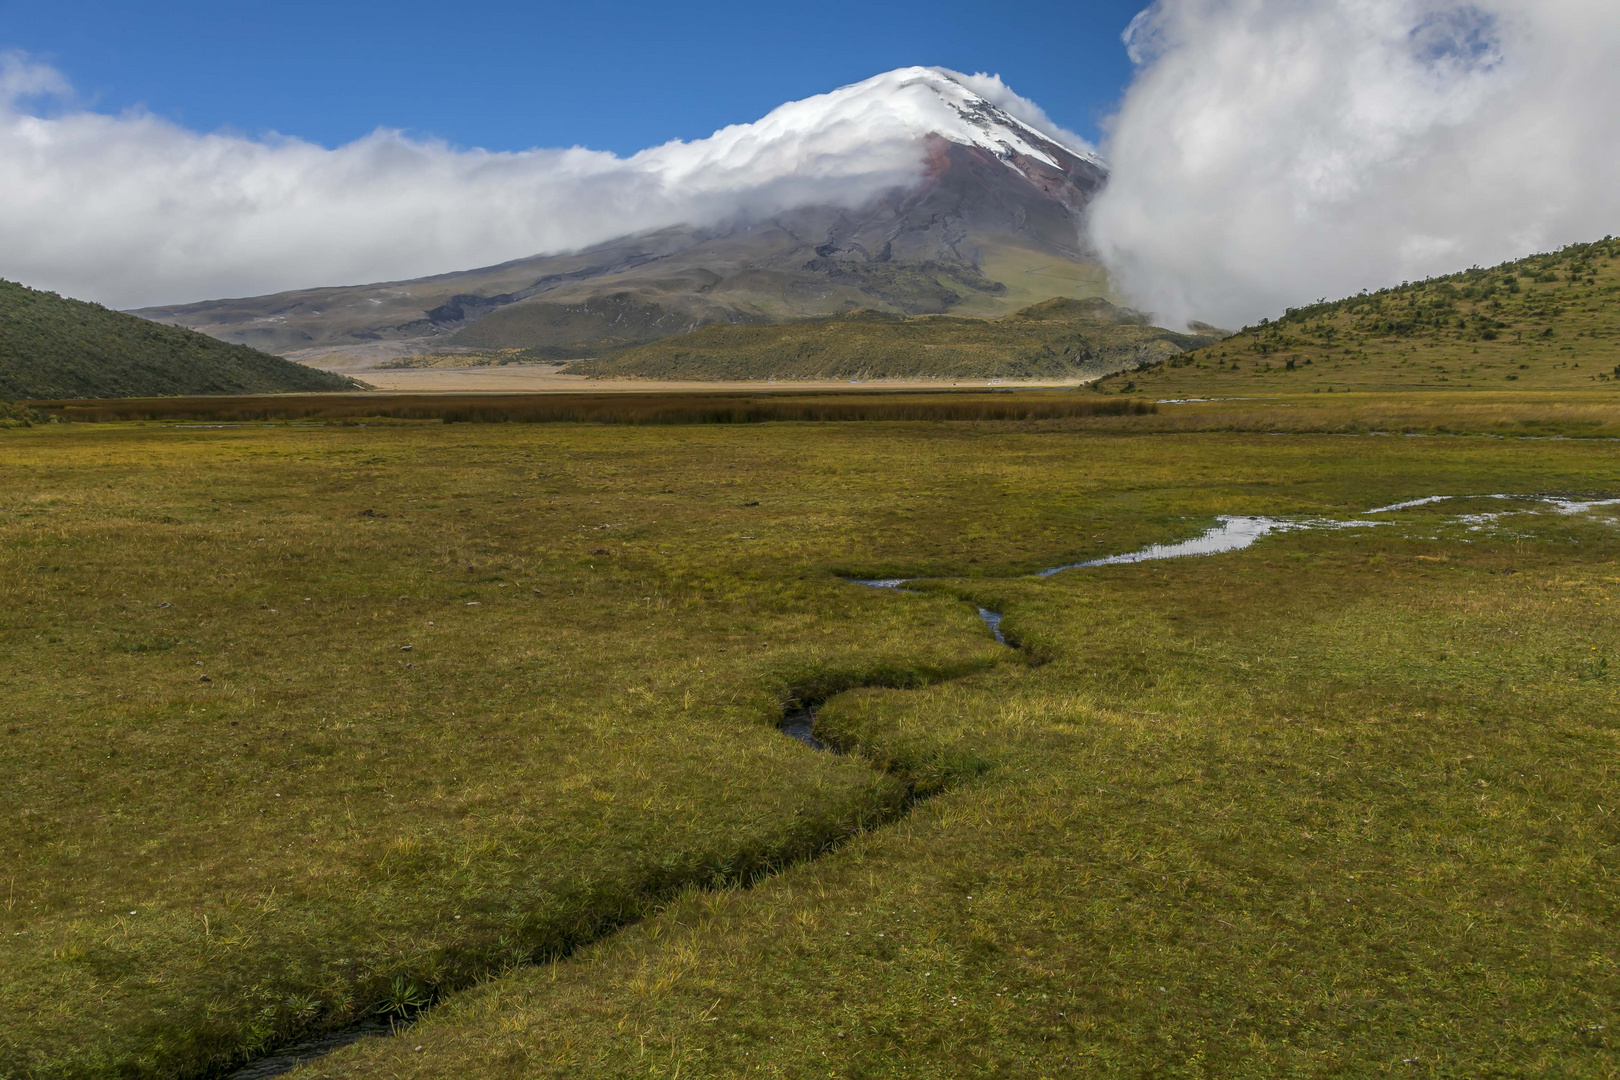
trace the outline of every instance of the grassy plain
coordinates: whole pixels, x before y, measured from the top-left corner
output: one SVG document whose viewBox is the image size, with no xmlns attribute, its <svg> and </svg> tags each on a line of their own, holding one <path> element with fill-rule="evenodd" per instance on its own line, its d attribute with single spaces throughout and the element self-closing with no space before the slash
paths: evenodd
<svg viewBox="0 0 1620 1080">
<path fill-rule="evenodd" d="M 1118 1076 L 1615 1075 L 1618 652 L 1615 511 L 1521 513 L 1473 529 L 1455 514 L 1532 507 L 1488 501 L 1414 508 L 1375 528 L 1278 534 L 1234 555 L 1024 578 L 1030 570 L 1191 535 L 1227 513 L 1338 517 L 1425 494 L 1620 493 L 1620 458 L 1600 439 L 1344 437 L 1381 429 L 1603 434 L 1620 422 L 1620 402 L 1596 390 L 1581 402 L 1334 398 L 1335 412 L 1232 403 L 1031 422 L 615 426 L 409 423 L 185 429 L 155 424 L 68 424 L 0 432 L 0 691 L 5 723 L 0 1075 L 196 1076 L 304 1030 L 442 997 L 405 1037 L 360 1043 L 306 1068 L 302 1076 Z M 828 697 L 817 730 L 852 754 L 818 755 L 773 730 L 784 701 Z M 839 580 L 848 575 L 937 577 L 921 596 L 875 592 Z M 963 597 L 1003 611 L 1016 650 L 994 646 Z"/>
</svg>

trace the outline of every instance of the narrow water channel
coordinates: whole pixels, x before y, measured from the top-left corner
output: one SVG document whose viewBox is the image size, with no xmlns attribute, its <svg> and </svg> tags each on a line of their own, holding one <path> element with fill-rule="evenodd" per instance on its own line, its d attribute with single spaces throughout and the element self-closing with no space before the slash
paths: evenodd
<svg viewBox="0 0 1620 1080">
<path fill-rule="evenodd" d="M 341 1048 L 368 1038 L 386 1037 L 396 1033 L 397 1026 L 388 1019 L 372 1016 L 339 1030 L 308 1038 L 287 1046 L 265 1057 L 259 1058 L 229 1074 L 228 1080 L 263 1080 L 280 1075 Z"/>
<path fill-rule="evenodd" d="M 785 713 L 778 727 L 785 734 L 816 750 L 825 751 L 830 749 L 814 735 L 814 726 L 819 706 L 807 705 Z"/>
</svg>

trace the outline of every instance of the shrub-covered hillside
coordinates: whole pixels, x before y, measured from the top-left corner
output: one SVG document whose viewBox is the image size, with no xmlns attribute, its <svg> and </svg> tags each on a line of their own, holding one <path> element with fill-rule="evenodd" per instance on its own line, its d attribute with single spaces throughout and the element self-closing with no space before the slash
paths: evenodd
<svg viewBox="0 0 1620 1080">
<path fill-rule="evenodd" d="M 1620 377 L 1620 244 L 1613 237 L 1547 254 L 1291 310 L 1275 321 L 1265 320 L 1216 345 L 1101 381 L 1099 388 L 1113 392 L 1182 394 L 1414 389 L 1527 389 L 1590 388 Z"/>
<path fill-rule="evenodd" d="M 1183 334 L 1148 325 L 1142 316 L 1100 300 L 1053 299 L 998 319 L 930 315 L 909 317 L 864 310 L 820 320 L 765 326 L 715 325 L 571 365 L 569 372 L 599 377 L 625 376 L 685 380 L 861 378 L 1065 378 L 1094 375 L 1164 359 L 1219 339 L 1215 336 Z"/>
<path fill-rule="evenodd" d="M 0 279 L 0 399 L 52 399 L 329 391 L 359 389 L 364 384 L 239 345 L 226 343 L 188 329 L 165 325 Z"/>
</svg>

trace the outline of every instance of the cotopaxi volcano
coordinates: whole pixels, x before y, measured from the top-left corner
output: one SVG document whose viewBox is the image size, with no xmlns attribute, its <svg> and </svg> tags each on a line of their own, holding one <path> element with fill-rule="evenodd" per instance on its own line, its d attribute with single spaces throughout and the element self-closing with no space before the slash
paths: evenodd
<svg viewBox="0 0 1620 1080">
<path fill-rule="evenodd" d="M 1084 298 L 1106 295 L 1106 279 L 1083 239 L 1082 214 L 1108 175 L 1100 157 L 994 79 L 917 66 L 898 70 L 820 96 L 784 105 L 753 124 L 734 126 L 680 150 L 708 172 L 734 170 L 770 177 L 770 199 L 755 194 L 717 222 L 675 225 L 575 250 L 409 281 L 307 290 L 142 310 L 142 315 L 337 369 L 359 370 L 389 356 L 461 348 L 525 348 L 561 358 L 590 355 L 715 324 L 770 324 L 864 309 L 907 315 L 938 313 L 1001 315 L 1052 297 Z M 894 156 L 893 178 L 874 190 L 822 165 L 823 158 L 871 132 L 875 157 Z M 679 184 L 679 169 L 662 182 Z"/>
</svg>

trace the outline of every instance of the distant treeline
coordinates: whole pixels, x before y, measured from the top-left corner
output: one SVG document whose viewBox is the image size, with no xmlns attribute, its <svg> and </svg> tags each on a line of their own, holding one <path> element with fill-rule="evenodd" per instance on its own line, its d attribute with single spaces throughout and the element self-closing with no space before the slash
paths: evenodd
<svg viewBox="0 0 1620 1080">
<path fill-rule="evenodd" d="M 369 418 L 460 423 L 502 423 L 733 424 L 781 421 L 1013 421 L 1157 413 L 1154 403 L 1134 399 L 1083 397 L 1074 391 L 980 391 L 749 393 L 645 393 L 465 395 L 309 395 L 135 399 L 37 403 L 34 408 L 68 421 L 272 422 L 302 420 L 360 421 Z"/>
</svg>

